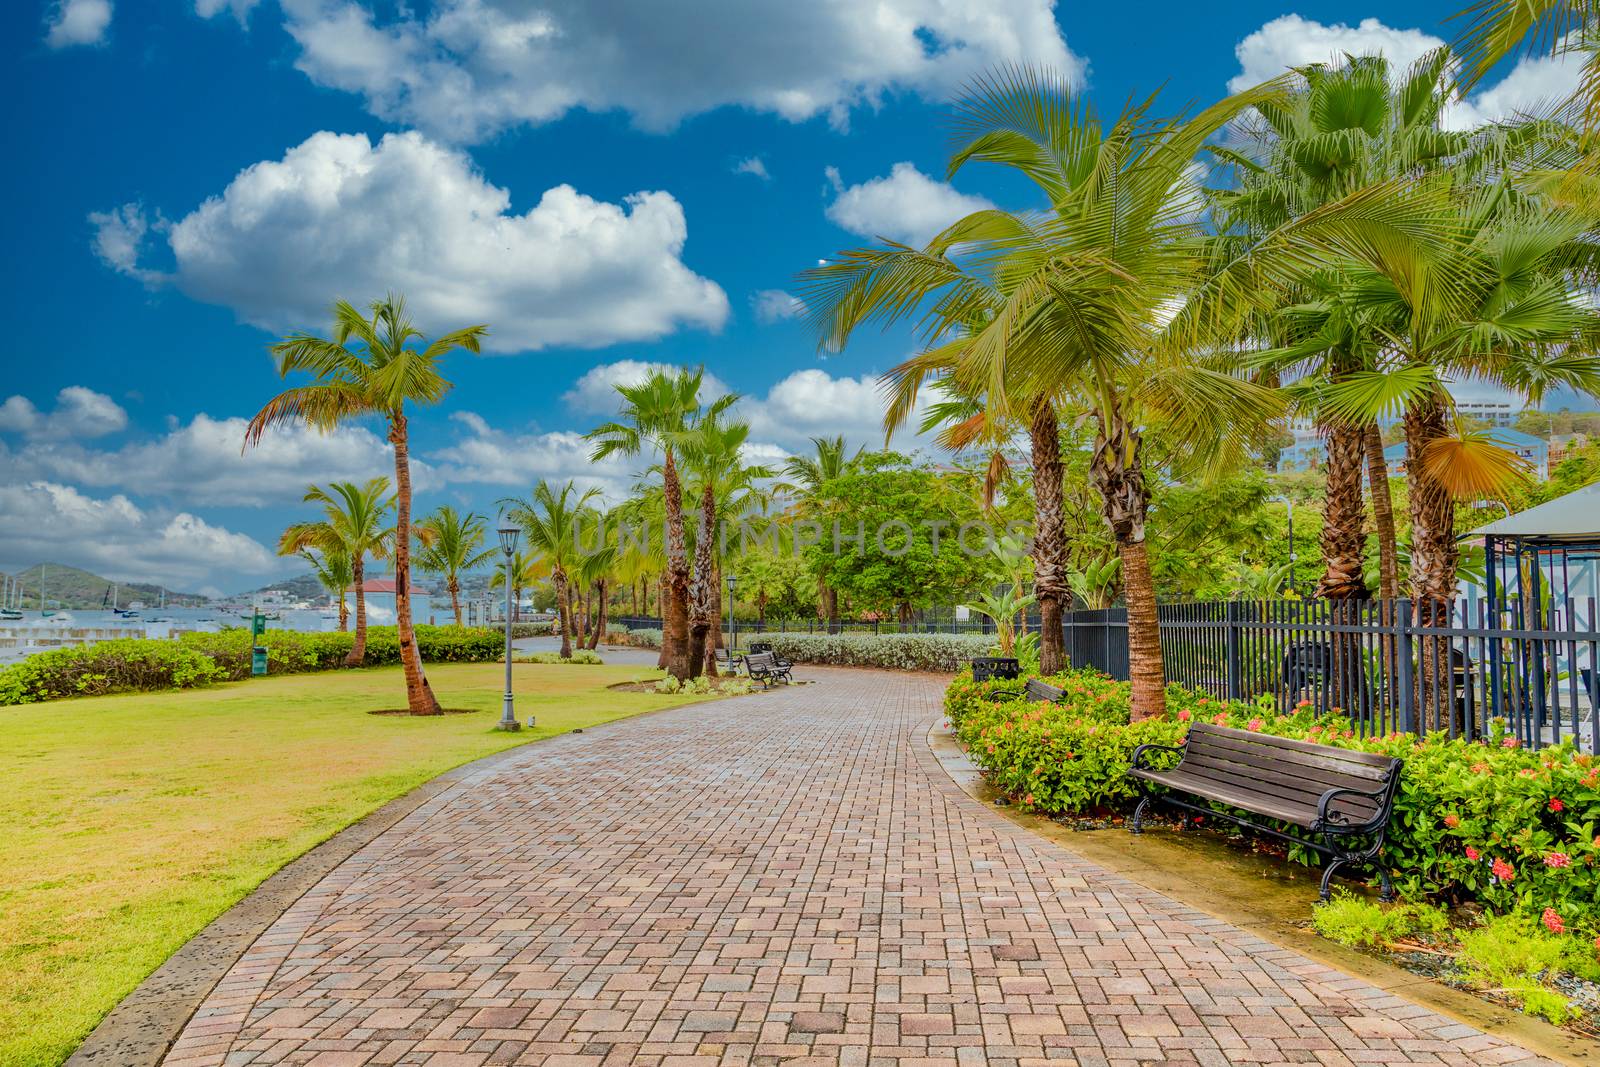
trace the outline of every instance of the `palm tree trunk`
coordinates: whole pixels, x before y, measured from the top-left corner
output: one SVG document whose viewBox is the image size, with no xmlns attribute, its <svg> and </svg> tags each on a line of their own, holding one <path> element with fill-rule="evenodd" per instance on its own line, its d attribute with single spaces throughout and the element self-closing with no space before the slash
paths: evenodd
<svg viewBox="0 0 1600 1067">
<path fill-rule="evenodd" d="M 1382 600 L 1391 601 L 1399 597 L 1398 559 L 1393 504 L 1381 430 L 1374 419 L 1366 427 L 1364 433 L 1365 454 L 1375 529 L 1379 551 L 1379 584 L 1378 595 Z"/>
<path fill-rule="evenodd" d="M 758 596 L 758 629 L 764 629 L 766 621 L 766 613 L 768 601 L 768 594 L 763 590 Z"/>
<path fill-rule="evenodd" d="M 693 575 L 689 589 L 689 639 L 688 644 L 689 672 L 691 677 L 699 676 L 704 670 L 710 625 L 711 588 L 713 581 L 713 544 L 715 521 L 715 498 L 713 485 L 708 481 L 702 493 Z"/>
<path fill-rule="evenodd" d="M 451 601 L 455 624 L 458 628 L 462 626 L 462 611 L 459 596 L 460 588 L 457 574 L 451 573 L 447 578 L 447 586 Z"/>
<path fill-rule="evenodd" d="M 556 590 L 557 612 L 561 638 L 560 655 L 562 659 L 570 659 L 572 654 L 571 625 L 571 607 L 568 595 L 568 581 L 564 569 L 558 566 L 552 569 L 552 577 Z"/>
<path fill-rule="evenodd" d="M 713 569 L 711 581 L 709 613 L 710 625 L 708 629 L 705 653 L 705 673 L 710 677 L 718 677 L 720 673 L 717 662 L 717 653 L 723 647 L 721 579 L 720 567 Z"/>
<path fill-rule="evenodd" d="M 396 522 L 394 551 L 396 624 L 409 709 L 413 715 L 439 715 L 443 712 L 426 678 L 416 641 L 412 618 L 409 587 L 410 517 L 412 490 L 409 468 L 407 426 L 404 414 L 396 411 L 391 417 L 389 438 L 394 448 L 396 476 Z"/>
<path fill-rule="evenodd" d="M 596 606 L 596 621 L 588 645 L 589 650 L 597 650 L 598 645 L 604 634 L 607 624 L 608 581 L 602 577 L 597 583 Z"/>
<path fill-rule="evenodd" d="M 665 615 L 668 598 L 667 591 L 668 574 L 664 569 L 658 577 L 657 586 L 657 601 L 658 615 L 662 622 L 662 638 L 657 667 L 666 671 L 668 664 L 668 651 L 665 636 L 665 628 L 666 624 Z"/>
<path fill-rule="evenodd" d="M 1412 542 L 1410 577 L 1418 627 L 1448 627 L 1456 589 L 1457 546 L 1454 533 L 1454 501 L 1447 490 L 1428 474 L 1420 459 L 1431 442 L 1448 434 L 1443 403 L 1428 398 L 1407 408 L 1404 417 Z M 1453 711 L 1453 688 L 1451 684 L 1447 637 L 1419 637 L 1416 642 L 1418 661 L 1416 690 L 1420 707 L 1419 726 L 1445 728 Z"/>
<path fill-rule="evenodd" d="M 1128 622 L 1128 640 L 1131 689 L 1131 720 L 1138 721 L 1165 713 L 1165 685 L 1155 588 L 1144 538 L 1150 495 L 1143 475 L 1140 434 L 1125 425 L 1116 411 L 1100 414 L 1100 427 L 1089 469 L 1089 479 L 1102 497 L 1103 510 L 1119 552 Z"/>
<path fill-rule="evenodd" d="M 1364 582 L 1365 512 L 1362 495 L 1362 479 L 1365 426 L 1341 421 L 1323 425 L 1328 457 L 1325 479 L 1325 500 L 1320 543 L 1325 568 L 1316 588 L 1316 595 L 1328 600 L 1330 622 L 1336 625 L 1359 624 L 1359 603 L 1371 596 Z M 1328 705 L 1352 713 L 1368 711 L 1364 697 L 1363 666 L 1358 633 L 1329 633 L 1326 643 L 1329 655 L 1329 686 Z"/>
<path fill-rule="evenodd" d="M 1058 424 L 1053 404 L 1042 398 L 1035 407 L 1030 426 L 1031 455 L 1034 473 L 1035 521 L 1033 552 L 1035 591 L 1041 614 L 1040 649 L 1040 671 L 1046 675 L 1058 674 L 1065 666 L 1062 615 L 1070 596 L 1066 581 L 1066 549 L 1063 504 L 1063 469 L 1061 461 Z"/>
<path fill-rule="evenodd" d="M 339 600 L 339 619 L 338 626 L 339 632 L 348 632 L 349 620 L 349 608 L 347 600 L 349 590 L 347 586 L 338 590 Z"/>
<path fill-rule="evenodd" d="M 520 623 L 520 604 L 522 597 L 523 588 L 519 585 L 514 585 L 513 590 L 513 601 L 511 607 L 511 616 L 513 625 Z"/>
<path fill-rule="evenodd" d="M 689 563 L 686 551 L 682 491 L 672 449 L 664 451 L 663 476 L 664 499 L 667 524 L 667 568 L 663 622 L 663 656 L 667 671 L 681 681 L 691 678 L 689 619 Z"/>
<path fill-rule="evenodd" d="M 346 666 L 359 667 L 363 665 L 367 640 L 367 616 L 364 592 L 364 557 L 358 556 L 353 561 L 353 584 L 355 591 L 355 604 L 356 630 L 353 646 L 345 661 Z"/>
</svg>

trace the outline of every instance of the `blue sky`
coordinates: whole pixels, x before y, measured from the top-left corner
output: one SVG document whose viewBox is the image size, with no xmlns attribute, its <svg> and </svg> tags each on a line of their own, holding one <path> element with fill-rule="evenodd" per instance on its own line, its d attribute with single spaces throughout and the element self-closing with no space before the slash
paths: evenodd
<svg viewBox="0 0 1600 1067">
<path fill-rule="evenodd" d="M 943 184 L 946 100 L 971 74 L 1004 61 L 1051 65 L 1077 78 L 1104 111 L 1157 88 L 1173 110 L 1340 51 L 1382 50 L 1405 61 L 1448 36 L 1449 3 L 1051 5 L 1045 0 L 883 0 L 871 21 L 849 0 L 801 5 L 784 0 L 437 0 L 410 5 L 367 0 L 20 0 L 0 7 L 11 165 L 4 170 L 4 290 L 11 341 L 0 389 L 0 570 L 53 559 L 124 579 L 231 593 L 297 568 L 269 552 L 307 482 L 382 473 L 388 463 L 376 424 L 323 437 L 290 432 L 241 457 L 239 425 L 280 387 L 265 346 L 288 329 L 325 327 L 324 307 L 337 296 L 365 303 L 390 286 L 406 291 L 424 331 L 488 321 L 495 352 L 450 361 L 455 390 L 440 407 L 413 419 L 421 507 L 447 501 L 484 510 L 543 475 L 626 489 L 636 464 L 589 465 L 576 435 L 603 419 L 613 383 L 652 363 L 695 363 L 745 397 L 759 455 L 778 456 L 820 433 L 875 439 L 875 376 L 912 350 L 908 333 L 871 334 L 823 359 L 790 298 L 795 272 L 878 233 L 915 241 L 977 204 L 1027 205 L 1028 190 L 1003 175 L 975 171 Z M 1457 116 L 1466 123 L 1541 101 L 1572 81 L 1565 63 L 1538 59 L 1501 71 Z"/>
</svg>

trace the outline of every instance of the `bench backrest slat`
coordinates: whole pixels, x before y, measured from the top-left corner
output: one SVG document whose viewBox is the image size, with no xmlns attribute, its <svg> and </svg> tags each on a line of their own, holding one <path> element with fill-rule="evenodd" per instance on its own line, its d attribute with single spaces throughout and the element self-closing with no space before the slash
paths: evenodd
<svg viewBox="0 0 1600 1067">
<path fill-rule="evenodd" d="M 754 669 L 761 670 L 770 669 L 776 666 L 774 653 L 769 652 L 748 654 L 745 658 L 747 669 Z"/>
<path fill-rule="evenodd" d="M 1065 690 L 1041 681 L 1036 678 L 1029 678 L 1025 688 L 1026 699 L 1038 701 L 1059 702 L 1065 695 Z"/>
<path fill-rule="evenodd" d="M 1319 794 L 1329 788 L 1348 788 L 1371 790 L 1389 777 L 1388 757 L 1383 765 L 1340 758 L 1347 750 L 1318 745 L 1322 752 L 1308 752 L 1271 743 L 1282 740 L 1245 731 L 1215 732 L 1217 728 L 1204 724 L 1207 729 L 1192 728 L 1185 757 L 1198 765 L 1237 766 L 1241 775 L 1281 773 L 1315 788 Z"/>
</svg>

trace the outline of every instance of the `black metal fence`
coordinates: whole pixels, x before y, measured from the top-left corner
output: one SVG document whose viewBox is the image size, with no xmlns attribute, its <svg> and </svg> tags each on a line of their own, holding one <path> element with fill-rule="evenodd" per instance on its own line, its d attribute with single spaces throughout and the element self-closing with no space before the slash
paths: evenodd
<svg viewBox="0 0 1600 1067">
<path fill-rule="evenodd" d="M 908 633 L 958 633 L 981 634 L 994 632 L 993 623 L 987 618 L 979 616 L 964 620 L 949 618 L 919 618 L 903 623 L 893 620 L 866 620 L 842 619 L 836 623 L 814 618 L 769 618 L 763 624 L 751 619 L 738 619 L 736 628 L 741 635 L 749 633 L 858 633 L 881 634 Z M 662 627 L 662 618 L 655 616 L 612 616 L 609 621 L 637 629 L 656 629 Z M 1037 620 L 1032 620 L 1030 628 L 1037 629 Z M 728 622 L 724 618 L 722 625 L 727 630 Z"/>
<path fill-rule="evenodd" d="M 1159 607 L 1163 659 L 1167 680 L 1229 700 L 1269 696 L 1281 711 L 1307 701 L 1320 712 L 1342 711 L 1363 734 L 1446 731 L 1452 736 L 1486 737 L 1493 719 L 1503 718 L 1512 737 L 1534 748 L 1573 737 L 1581 751 L 1600 751 L 1600 678 L 1595 674 L 1600 643 L 1593 598 L 1549 605 L 1533 614 L 1522 604 L 1492 616 L 1485 601 L 1458 601 L 1449 612 L 1426 619 L 1409 600 L 1360 602 L 1298 601 L 1175 603 Z M 1122 608 L 1069 612 L 1063 623 L 1069 661 L 1126 680 L 1129 671 L 1126 610 Z"/>
</svg>

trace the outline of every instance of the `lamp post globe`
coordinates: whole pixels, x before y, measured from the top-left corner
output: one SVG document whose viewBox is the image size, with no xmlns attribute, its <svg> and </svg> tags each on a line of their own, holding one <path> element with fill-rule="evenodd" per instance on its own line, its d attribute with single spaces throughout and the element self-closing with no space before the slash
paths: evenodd
<svg viewBox="0 0 1600 1067">
<path fill-rule="evenodd" d="M 515 715 L 512 674 L 512 607 L 514 559 L 521 528 L 505 520 L 497 530 L 501 548 L 505 557 L 505 595 L 506 599 L 504 631 L 505 684 L 502 717 L 496 727 L 501 730 L 515 732 L 520 728 Z"/>
</svg>

